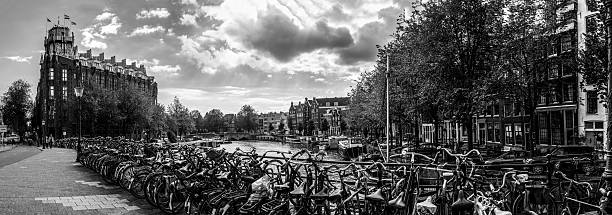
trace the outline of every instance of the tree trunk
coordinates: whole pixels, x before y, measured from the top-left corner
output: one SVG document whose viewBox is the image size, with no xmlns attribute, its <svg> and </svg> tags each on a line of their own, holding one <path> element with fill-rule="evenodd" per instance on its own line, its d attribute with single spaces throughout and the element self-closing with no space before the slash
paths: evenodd
<svg viewBox="0 0 612 215">
<path fill-rule="evenodd" d="M 471 118 L 469 118 L 467 123 L 464 125 L 468 135 L 468 141 L 467 139 L 468 147 L 468 151 L 473 149 L 474 147 L 473 143 L 474 141 L 473 128 L 473 124 Z"/>
<path fill-rule="evenodd" d="M 434 127 L 433 131 L 434 129 L 434 134 L 433 141 L 434 145 L 439 146 L 438 135 L 439 137 L 439 121 L 436 117 L 436 119 L 434 119 Z"/>
</svg>

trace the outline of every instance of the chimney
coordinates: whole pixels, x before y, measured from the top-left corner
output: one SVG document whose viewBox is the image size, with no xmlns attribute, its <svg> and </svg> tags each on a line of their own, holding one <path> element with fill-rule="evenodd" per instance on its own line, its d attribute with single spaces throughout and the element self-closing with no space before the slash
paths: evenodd
<svg viewBox="0 0 612 215">
<path fill-rule="evenodd" d="M 112 56 L 110 60 L 112 64 L 115 64 L 116 63 L 115 58 L 116 60 L 115 56 Z"/>
<path fill-rule="evenodd" d="M 101 61 L 104 61 L 105 57 L 104 59 L 104 53 L 102 53 L 104 52 L 100 53 L 98 57 L 99 59 L 97 60 Z"/>
</svg>

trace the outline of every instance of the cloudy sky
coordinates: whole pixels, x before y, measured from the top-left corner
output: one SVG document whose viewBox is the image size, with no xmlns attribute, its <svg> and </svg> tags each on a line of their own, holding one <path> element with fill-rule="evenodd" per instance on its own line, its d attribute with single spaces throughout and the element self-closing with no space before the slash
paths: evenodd
<svg viewBox="0 0 612 215">
<path fill-rule="evenodd" d="M 372 69 L 376 54 L 376 44 L 385 44 L 395 27 L 396 18 L 410 6 L 409 0 L 179 0 L 84 1 L 80 0 L 0 0 L 0 29 L 4 29 L 0 41 L 0 93 L 5 92 L 11 82 L 18 79 L 24 79 L 33 85 L 34 92 L 39 76 L 39 63 L 47 17 L 55 22 L 66 13 L 77 25 L 72 28 L 81 53 L 90 48 L 95 55 L 104 51 L 106 58 L 128 59 L 128 63 L 135 61 L 146 66 L 149 75 L 155 76 L 159 89 L 158 102 L 168 104 L 175 95 L 190 108 L 205 112 L 213 108 L 219 108 L 226 113 L 237 112 L 243 104 L 251 104 L 259 112 L 276 111 L 287 111 L 291 101 L 303 101 L 304 97 L 323 97 L 346 96 L 356 77 L 365 70 Z"/>
</svg>

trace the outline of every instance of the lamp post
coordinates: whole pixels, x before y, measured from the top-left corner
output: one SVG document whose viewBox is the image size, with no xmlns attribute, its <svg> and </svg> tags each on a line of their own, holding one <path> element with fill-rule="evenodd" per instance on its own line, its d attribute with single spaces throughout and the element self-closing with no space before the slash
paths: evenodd
<svg viewBox="0 0 612 215">
<path fill-rule="evenodd" d="M 79 157 L 81 153 L 81 140 L 82 142 L 81 135 L 81 98 L 83 95 L 84 88 L 81 86 L 77 87 L 75 87 L 74 90 L 75 94 L 79 101 L 79 138 L 77 148 L 77 152 L 76 161 L 78 162 Z"/>
<path fill-rule="evenodd" d="M 605 148 L 605 157 L 606 163 L 605 170 L 602 176 L 606 182 L 605 189 L 601 187 L 600 191 L 602 191 L 602 196 L 600 208 L 604 214 L 612 214 L 612 149 L 612 145 L 610 142 L 612 135 L 611 122 L 612 116 L 612 112 L 610 107 L 607 108 L 608 115 L 607 142 Z M 605 21 L 605 25 L 607 29 L 607 39 L 608 61 L 607 69 L 608 75 L 608 104 L 611 104 L 612 100 L 612 91 L 609 86 L 612 86 L 612 34 L 612 0 L 604 0 L 605 10 L 607 10 L 607 16 Z"/>
<path fill-rule="evenodd" d="M 390 131 L 389 108 L 389 78 L 390 74 L 389 63 L 389 55 L 387 52 L 386 61 L 386 162 L 389 162 L 390 153 L 389 155 L 390 147 L 389 143 Z"/>
</svg>

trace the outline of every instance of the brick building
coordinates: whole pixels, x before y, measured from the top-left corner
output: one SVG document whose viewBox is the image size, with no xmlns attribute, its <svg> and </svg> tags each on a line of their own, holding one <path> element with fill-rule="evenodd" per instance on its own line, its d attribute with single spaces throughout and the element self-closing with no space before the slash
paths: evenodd
<svg viewBox="0 0 612 215">
<path fill-rule="evenodd" d="M 128 64 L 125 59 L 119 62 L 113 57 L 106 59 L 103 52 L 94 57 L 89 49 L 84 53 L 79 53 L 75 41 L 73 32 L 66 26 L 56 25 L 49 30 L 44 40 L 44 51 L 40 59 L 40 78 L 37 86 L 36 109 L 41 118 L 38 126 L 34 125 L 42 135 L 51 135 L 57 138 L 78 136 L 78 106 L 74 105 L 76 100 L 75 88 L 87 84 L 112 93 L 119 89 L 130 87 L 140 90 L 144 95 L 150 97 L 151 103 L 156 103 L 158 90 L 153 76 L 148 76 L 143 65 L 138 66 L 134 63 Z M 87 96 L 87 91 L 83 96 Z"/>
<path fill-rule="evenodd" d="M 296 104 L 292 101 L 287 118 L 288 129 L 291 134 L 312 135 L 326 134 L 329 135 L 341 135 L 341 128 L 343 117 L 341 117 L 347 113 L 350 100 L 348 97 L 318 98 L 313 97 L 310 101 L 308 98 L 304 98 L 304 103 L 300 102 Z M 327 121 L 329 127 L 326 131 L 322 131 L 321 127 L 323 120 Z"/>
</svg>

